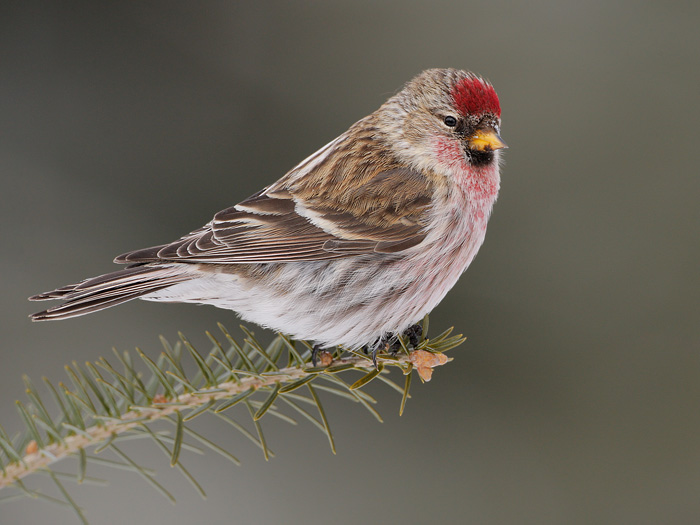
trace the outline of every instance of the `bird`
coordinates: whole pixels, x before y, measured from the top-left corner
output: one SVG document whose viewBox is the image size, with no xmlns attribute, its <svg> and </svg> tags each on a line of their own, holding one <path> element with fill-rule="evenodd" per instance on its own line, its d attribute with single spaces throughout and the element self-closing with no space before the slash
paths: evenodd
<svg viewBox="0 0 700 525">
<path fill-rule="evenodd" d="M 150 301 L 206 304 L 235 311 L 242 319 L 315 344 L 315 349 L 339 346 L 354 350 L 372 347 L 375 360 L 378 342 L 406 331 L 433 309 L 444 297 L 473 260 L 484 240 L 488 220 L 500 188 L 500 153 L 507 146 L 500 136 L 501 104 L 491 82 L 470 71 L 447 68 L 425 69 L 372 113 L 288 171 L 280 179 L 233 206 L 216 213 L 210 222 L 170 243 L 124 253 L 113 260 L 125 268 L 30 297 L 32 301 L 58 299 L 64 302 L 30 316 L 33 321 L 60 320 L 95 312 L 138 298 Z"/>
</svg>

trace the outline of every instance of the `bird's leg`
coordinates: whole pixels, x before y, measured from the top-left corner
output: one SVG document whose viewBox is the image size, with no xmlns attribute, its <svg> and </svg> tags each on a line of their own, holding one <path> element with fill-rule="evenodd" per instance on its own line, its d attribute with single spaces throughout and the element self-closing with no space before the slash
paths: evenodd
<svg viewBox="0 0 700 525">
<path fill-rule="evenodd" d="M 382 337 L 373 345 L 371 345 L 371 355 L 374 366 L 377 368 L 377 355 L 380 349 L 388 352 L 395 356 L 402 347 L 401 344 L 395 334 L 387 334 Z M 402 335 L 408 340 L 408 345 L 414 349 L 418 344 L 423 331 L 421 324 L 415 324 L 404 331 Z M 369 354 L 369 346 L 365 345 L 362 349 L 365 354 Z M 390 344 L 389 341 L 393 339 L 395 340 Z"/>
<path fill-rule="evenodd" d="M 394 347 L 389 342 L 393 336 L 393 334 L 387 334 L 384 336 L 379 338 L 371 347 L 371 356 L 375 369 L 378 369 L 377 356 L 380 350 L 385 352 L 390 351 Z M 364 352 L 367 353 L 367 351 Z"/>
<path fill-rule="evenodd" d="M 423 330 L 421 325 L 417 324 L 411 326 L 403 332 L 402 336 L 407 340 L 407 346 L 410 348 L 415 348 L 418 344 Z M 396 339 L 391 345 L 388 349 L 394 356 L 402 348 L 401 344 L 397 336 Z"/>
</svg>

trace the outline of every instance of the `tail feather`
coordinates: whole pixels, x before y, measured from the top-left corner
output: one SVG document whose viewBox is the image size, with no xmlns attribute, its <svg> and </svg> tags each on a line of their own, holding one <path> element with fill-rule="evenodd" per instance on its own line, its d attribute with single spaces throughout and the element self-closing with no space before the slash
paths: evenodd
<svg viewBox="0 0 700 525">
<path fill-rule="evenodd" d="M 192 277 L 180 267 L 170 266 L 153 266 L 143 265 L 128 268 L 82 281 L 73 285 L 65 286 L 58 289 L 33 296 L 28 299 L 33 301 L 55 299 L 64 299 L 64 303 L 34 314 L 29 317 L 34 321 L 53 320 L 64 319 L 83 315 L 114 306 L 187 280 Z"/>
</svg>

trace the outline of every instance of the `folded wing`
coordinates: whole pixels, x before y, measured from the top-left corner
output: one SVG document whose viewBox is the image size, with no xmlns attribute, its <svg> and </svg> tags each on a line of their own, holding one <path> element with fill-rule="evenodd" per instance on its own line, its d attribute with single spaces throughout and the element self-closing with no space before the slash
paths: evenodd
<svg viewBox="0 0 700 525">
<path fill-rule="evenodd" d="M 342 191 L 325 192 L 318 188 L 311 187 L 308 180 L 297 181 L 284 179 L 232 207 L 217 213 L 210 223 L 172 243 L 126 253 L 114 259 L 119 263 L 142 263 L 162 261 L 194 262 L 220 264 L 283 262 L 330 259 L 372 253 L 392 253 L 408 249 L 420 243 L 426 235 L 424 231 L 432 193 L 430 186 L 423 176 L 407 168 L 393 168 L 365 176 L 365 180 Z"/>
</svg>

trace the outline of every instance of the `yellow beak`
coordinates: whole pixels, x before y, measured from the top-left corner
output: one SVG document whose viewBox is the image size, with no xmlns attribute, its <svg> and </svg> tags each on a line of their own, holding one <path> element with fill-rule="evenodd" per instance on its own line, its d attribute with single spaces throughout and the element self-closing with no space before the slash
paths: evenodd
<svg viewBox="0 0 700 525">
<path fill-rule="evenodd" d="M 467 141 L 470 149 L 481 151 L 492 151 L 508 147 L 495 130 L 490 128 L 478 129 L 469 137 Z"/>
</svg>

